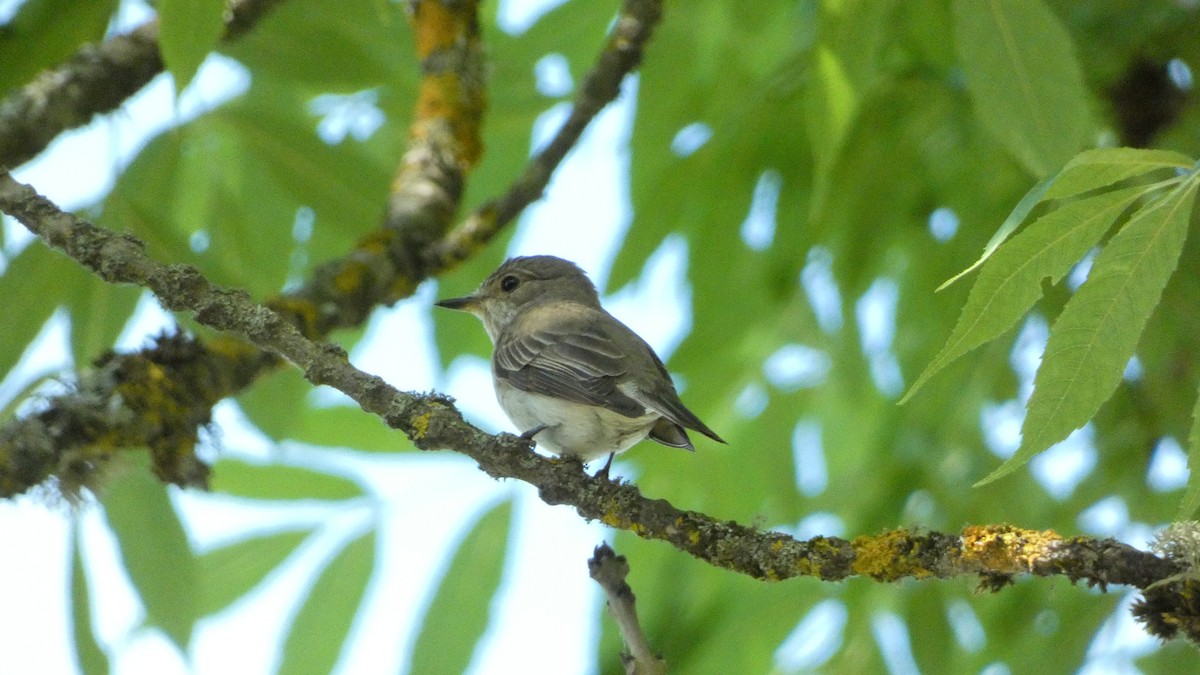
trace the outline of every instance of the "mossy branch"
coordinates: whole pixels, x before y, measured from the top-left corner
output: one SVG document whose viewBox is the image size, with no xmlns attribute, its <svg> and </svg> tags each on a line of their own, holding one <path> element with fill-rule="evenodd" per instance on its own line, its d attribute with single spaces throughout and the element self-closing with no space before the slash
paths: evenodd
<svg viewBox="0 0 1200 675">
<path fill-rule="evenodd" d="M 490 435 L 465 422 L 449 397 L 401 392 L 382 380 L 351 365 L 341 347 L 311 340 L 279 314 L 250 300 L 244 293 L 216 287 L 192 266 L 162 264 L 152 259 L 138 240 L 110 232 L 56 209 L 52 203 L 4 173 L 0 175 L 0 209 L 11 214 L 46 241 L 109 282 L 137 284 L 151 290 L 168 309 L 192 312 L 199 323 L 230 333 L 299 367 L 312 384 L 332 386 L 403 433 L 421 450 L 451 449 L 470 456 L 492 477 L 517 479 L 535 486 L 547 504 L 571 504 L 581 516 L 651 539 L 661 540 L 712 565 L 770 582 L 805 575 L 832 582 L 856 576 L 887 582 L 908 578 L 947 579 L 965 575 L 979 576 L 983 589 L 1000 590 L 1016 575 L 1061 576 L 1105 589 L 1112 583 L 1147 589 L 1153 601 L 1139 604 L 1140 617 L 1150 627 L 1194 623 L 1187 566 L 1173 557 L 1160 557 L 1114 540 L 1061 536 L 1051 531 L 1028 530 L 1008 525 L 971 526 L 956 534 L 901 529 L 854 538 L 820 537 L 804 540 L 681 509 L 663 500 L 647 498 L 632 484 L 589 476 L 578 461 L 543 457 L 531 451 L 530 443 L 510 434 Z M 0 454 L 0 470 L 13 458 Z"/>
<path fill-rule="evenodd" d="M 62 132 L 85 125 L 97 115 L 113 111 L 165 69 L 158 43 L 158 21 L 154 19 L 125 34 L 116 36 L 101 43 L 85 45 L 58 67 L 41 73 L 31 82 L 0 101 L 0 167 L 16 167 L 38 155 Z M 250 31 L 262 17 L 283 0 L 232 0 L 226 15 L 225 40 L 233 40 Z"/>
<path fill-rule="evenodd" d="M 483 145 L 478 135 L 484 109 L 483 70 L 476 2 L 413 2 L 411 19 L 423 75 L 407 152 L 401 161 L 383 225 L 362 238 L 350 253 L 319 266 L 301 288 L 265 302 L 308 337 L 321 339 L 336 329 L 361 325 L 375 308 L 411 295 L 423 280 L 453 266 L 484 245 L 540 194 L 555 169 L 591 119 L 619 93 L 619 82 L 640 62 L 642 48 L 661 12 L 659 1 L 627 0 L 607 46 L 586 81 L 603 83 L 582 88 L 573 111 L 548 148 L 533 158 L 503 196 L 486 203 L 450 232 L 469 168 L 477 161 Z M 92 474 L 120 449 L 140 446 L 154 448 L 157 474 L 166 481 L 184 485 L 206 485 L 208 468 L 194 457 L 193 446 L 216 401 L 238 393 L 279 363 L 273 355 L 226 334 L 209 341 L 182 346 L 174 337 L 133 353 L 103 355 L 94 368 L 79 375 L 77 391 L 47 400 L 39 411 L 0 428 L 0 454 L 16 462 L 0 466 L 0 497 L 21 493 L 55 476 L 66 493 L 88 483 Z M 263 0 L 243 0 L 228 29 L 232 35 L 246 30 L 256 16 L 249 8 L 264 10 L 273 3 Z M 211 386 L 195 390 L 189 376 L 203 373 Z M 155 374 L 154 390 L 147 390 L 146 373 Z"/>
</svg>

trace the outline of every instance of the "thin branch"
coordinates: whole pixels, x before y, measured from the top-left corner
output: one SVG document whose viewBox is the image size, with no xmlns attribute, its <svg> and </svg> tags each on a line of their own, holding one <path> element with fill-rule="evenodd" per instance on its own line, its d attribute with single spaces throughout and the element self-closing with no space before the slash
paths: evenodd
<svg viewBox="0 0 1200 675">
<path fill-rule="evenodd" d="M 603 589 L 607 597 L 607 604 L 629 653 L 622 653 L 621 657 L 627 675 L 661 675 L 667 672 L 667 663 L 652 650 L 638 620 L 636 609 L 636 598 L 626 579 L 629 572 L 629 566 L 625 556 L 617 556 L 610 546 L 603 544 L 595 548 L 593 557 L 588 560 L 589 574 Z"/>
<path fill-rule="evenodd" d="M 164 337 L 151 346 L 129 354 L 107 354 L 79 377 L 75 391 L 49 399 L 35 412 L 0 428 L 0 469 L 0 496 L 11 496 L 54 477 L 59 491 L 69 496 L 92 482 L 109 459 L 123 448 L 150 447 L 158 477 L 179 485 L 207 486 L 208 467 L 194 455 L 200 429 L 209 422 L 213 404 L 238 392 L 279 364 L 273 355 L 225 334 L 203 344 L 177 336 Z M 351 254 L 319 267 L 303 287 L 266 303 L 311 337 L 323 337 L 336 328 L 362 324 L 374 307 L 410 294 L 424 277 L 416 252 L 427 239 L 441 237 L 449 227 L 460 200 L 465 169 L 477 159 L 482 106 L 482 81 L 471 74 L 482 70 L 475 2 L 446 3 L 428 0 L 414 3 L 411 20 L 424 73 L 408 150 L 402 158 L 385 225 L 362 240 Z M 244 31 L 276 0 L 244 0 L 233 15 L 229 30 Z"/>
<path fill-rule="evenodd" d="M 336 329 L 360 325 L 376 306 L 389 305 L 410 295 L 431 273 L 421 253 L 447 234 L 460 204 L 468 169 L 478 161 L 482 146 L 479 134 L 485 107 L 482 72 L 483 60 L 475 0 L 449 3 L 439 0 L 424 0 L 410 3 L 410 17 L 422 73 L 408 147 L 399 165 L 382 227 L 364 236 L 349 254 L 320 265 L 302 288 L 268 301 L 268 305 L 294 319 L 308 337 L 321 338 Z"/>
<path fill-rule="evenodd" d="M 573 112 L 548 148 L 534 157 L 511 188 L 492 204 L 507 205 L 498 210 L 487 204 L 442 240 L 461 196 L 465 169 L 475 162 L 481 145 L 477 137 L 484 100 L 481 84 L 482 56 L 473 4 L 432 1 L 413 3 L 412 21 L 424 75 L 408 150 L 400 166 L 384 226 L 363 238 L 350 254 L 319 266 L 302 288 L 266 301 L 310 338 L 323 338 L 335 329 L 360 325 L 375 307 L 411 295 L 422 280 L 462 260 L 467 248 L 481 247 L 536 197 L 585 125 L 619 93 L 619 83 L 641 60 L 641 51 L 661 13 L 661 1 L 627 0 L 605 50 L 580 90 Z M 271 355 L 235 338 L 220 336 L 206 344 L 182 348 L 174 336 L 135 353 L 106 356 L 95 372 L 79 379 L 79 391 L 50 399 L 42 410 L 0 428 L 0 454 L 20 460 L 16 465 L 0 463 L 0 497 L 21 493 L 55 475 L 66 494 L 89 482 L 89 474 L 120 448 L 149 446 L 155 451 L 155 469 L 163 480 L 185 485 L 206 486 L 207 468 L 195 458 L 192 447 L 215 402 L 242 390 L 279 362 Z M 197 375 L 211 386 L 196 388 L 191 382 Z"/>
<path fill-rule="evenodd" d="M 141 242 L 130 236 L 114 234 L 60 210 L 29 187 L 15 182 L 7 172 L 0 174 L 0 206 L 49 243 L 111 283 L 133 283 L 152 290 L 167 309 L 192 312 L 199 323 L 233 334 L 298 366 L 312 384 L 334 387 L 405 435 L 421 450 L 451 449 L 472 457 L 486 473 L 497 478 L 514 478 L 533 485 L 547 504 L 572 504 L 581 516 L 651 539 L 661 540 L 710 564 L 769 582 L 803 575 L 836 582 L 856 575 L 887 582 L 911 577 L 921 579 L 978 575 L 985 589 L 999 590 L 1016 575 L 1061 576 L 1095 585 L 1122 584 L 1145 588 L 1183 573 L 1184 565 L 1110 539 L 1065 538 L 1051 531 L 1028 530 L 1006 525 L 967 527 L 958 535 L 901 529 L 851 540 L 822 536 L 805 541 L 674 507 L 668 501 L 644 497 L 636 486 L 589 476 L 577 461 L 543 457 L 531 451 L 530 443 L 510 434 L 489 435 L 465 422 L 449 397 L 405 393 L 351 365 L 341 347 L 309 340 L 281 315 L 251 301 L 245 293 L 216 287 L 191 265 L 163 265 L 147 255 Z M 1166 585 L 1154 588 L 1159 594 L 1169 592 Z"/>
<path fill-rule="evenodd" d="M 440 272 L 453 268 L 479 250 L 527 206 L 540 198 L 553 173 L 593 118 L 619 95 L 621 81 L 640 64 L 645 47 L 662 16 L 662 0 L 626 0 L 623 4 L 605 47 L 579 89 L 567 119 L 549 143 L 532 158 L 522 173 L 506 192 L 479 207 L 447 237 L 429 250 L 426 257 L 431 271 Z"/>
<path fill-rule="evenodd" d="M 164 66 L 159 49 L 157 20 L 151 20 L 129 33 L 114 37 L 102 43 L 86 45 L 59 67 L 43 72 L 27 85 L 0 101 L 0 166 L 16 167 L 36 156 L 56 137 L 65 131 L 85 125 L 97 115 L 113 111 L 163 70 Z M 225 40 L 232 40 L 246 33 L 271 9 L 284 0 L 234 0 L 226 15 Z"/>
</svg>

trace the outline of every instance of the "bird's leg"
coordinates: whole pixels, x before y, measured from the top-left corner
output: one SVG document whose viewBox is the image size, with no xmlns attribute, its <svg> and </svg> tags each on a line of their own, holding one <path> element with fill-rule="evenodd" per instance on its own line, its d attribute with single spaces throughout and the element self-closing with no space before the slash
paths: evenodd
<svg viewBox="0 0 1200 675">
<path fill-rule="evenodd" d="M 602 468 L 594 474 L 594 478 L 600 479 L 609 480 L 609 470 L 615 456 L 615 453 L 610 453 L 606 462 Z"/>
<path fill-rule="evenodd" d="M 536 435 L 550 426 L 546 424 L 541 424 L 526 431 L 520 434 L 520 438 L 528 441 L 533 440 Z"/>
</svg>

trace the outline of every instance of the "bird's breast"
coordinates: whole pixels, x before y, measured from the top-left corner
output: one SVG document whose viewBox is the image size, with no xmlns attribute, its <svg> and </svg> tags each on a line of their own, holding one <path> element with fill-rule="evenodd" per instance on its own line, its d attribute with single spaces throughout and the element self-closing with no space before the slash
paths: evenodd
<svg viewBox="0 0 1200 675">
<path fill-rule="evenodd" d="M 653 413 L 631 418 L 605 408 L 577 403 L 563 399 L 523 391 L 497 381 L 496 392 L 500 405 L 520 433 L 545 425 L 545 429 L 533 437 L 538 446 L 553 454 L 577 457 L 586 462 L 613 453 L 622 452 L 646 437 L 660 416 Z"/>
</svg>

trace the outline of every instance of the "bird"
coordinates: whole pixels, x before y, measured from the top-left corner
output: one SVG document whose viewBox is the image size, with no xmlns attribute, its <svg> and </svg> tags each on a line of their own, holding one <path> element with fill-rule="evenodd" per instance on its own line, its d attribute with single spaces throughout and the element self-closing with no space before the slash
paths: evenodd
<svg viewBox="0 0 1200 675">
<path fill-rule="evenodd" d="M 608 455 L 608 461 L 598 474 L 607 475 L 613 456 L 648 438 L 663 445 L 695 451 L 686 429 L 694 430 L 719 443 L 727 443 L 683 404 L 661 359 L 643 339 L 602 307 L 596 287 L 576 264 L 552 255 L 512 257 L 499 266 L 471 295 L 437 301 L 439 307 L 468 312 L 479 318 L 493 344 L 492 365 L 493 382 L 499 405 L 525 438 L 554 455 L 576 458 L 585 463 Z"/>
</svg>

